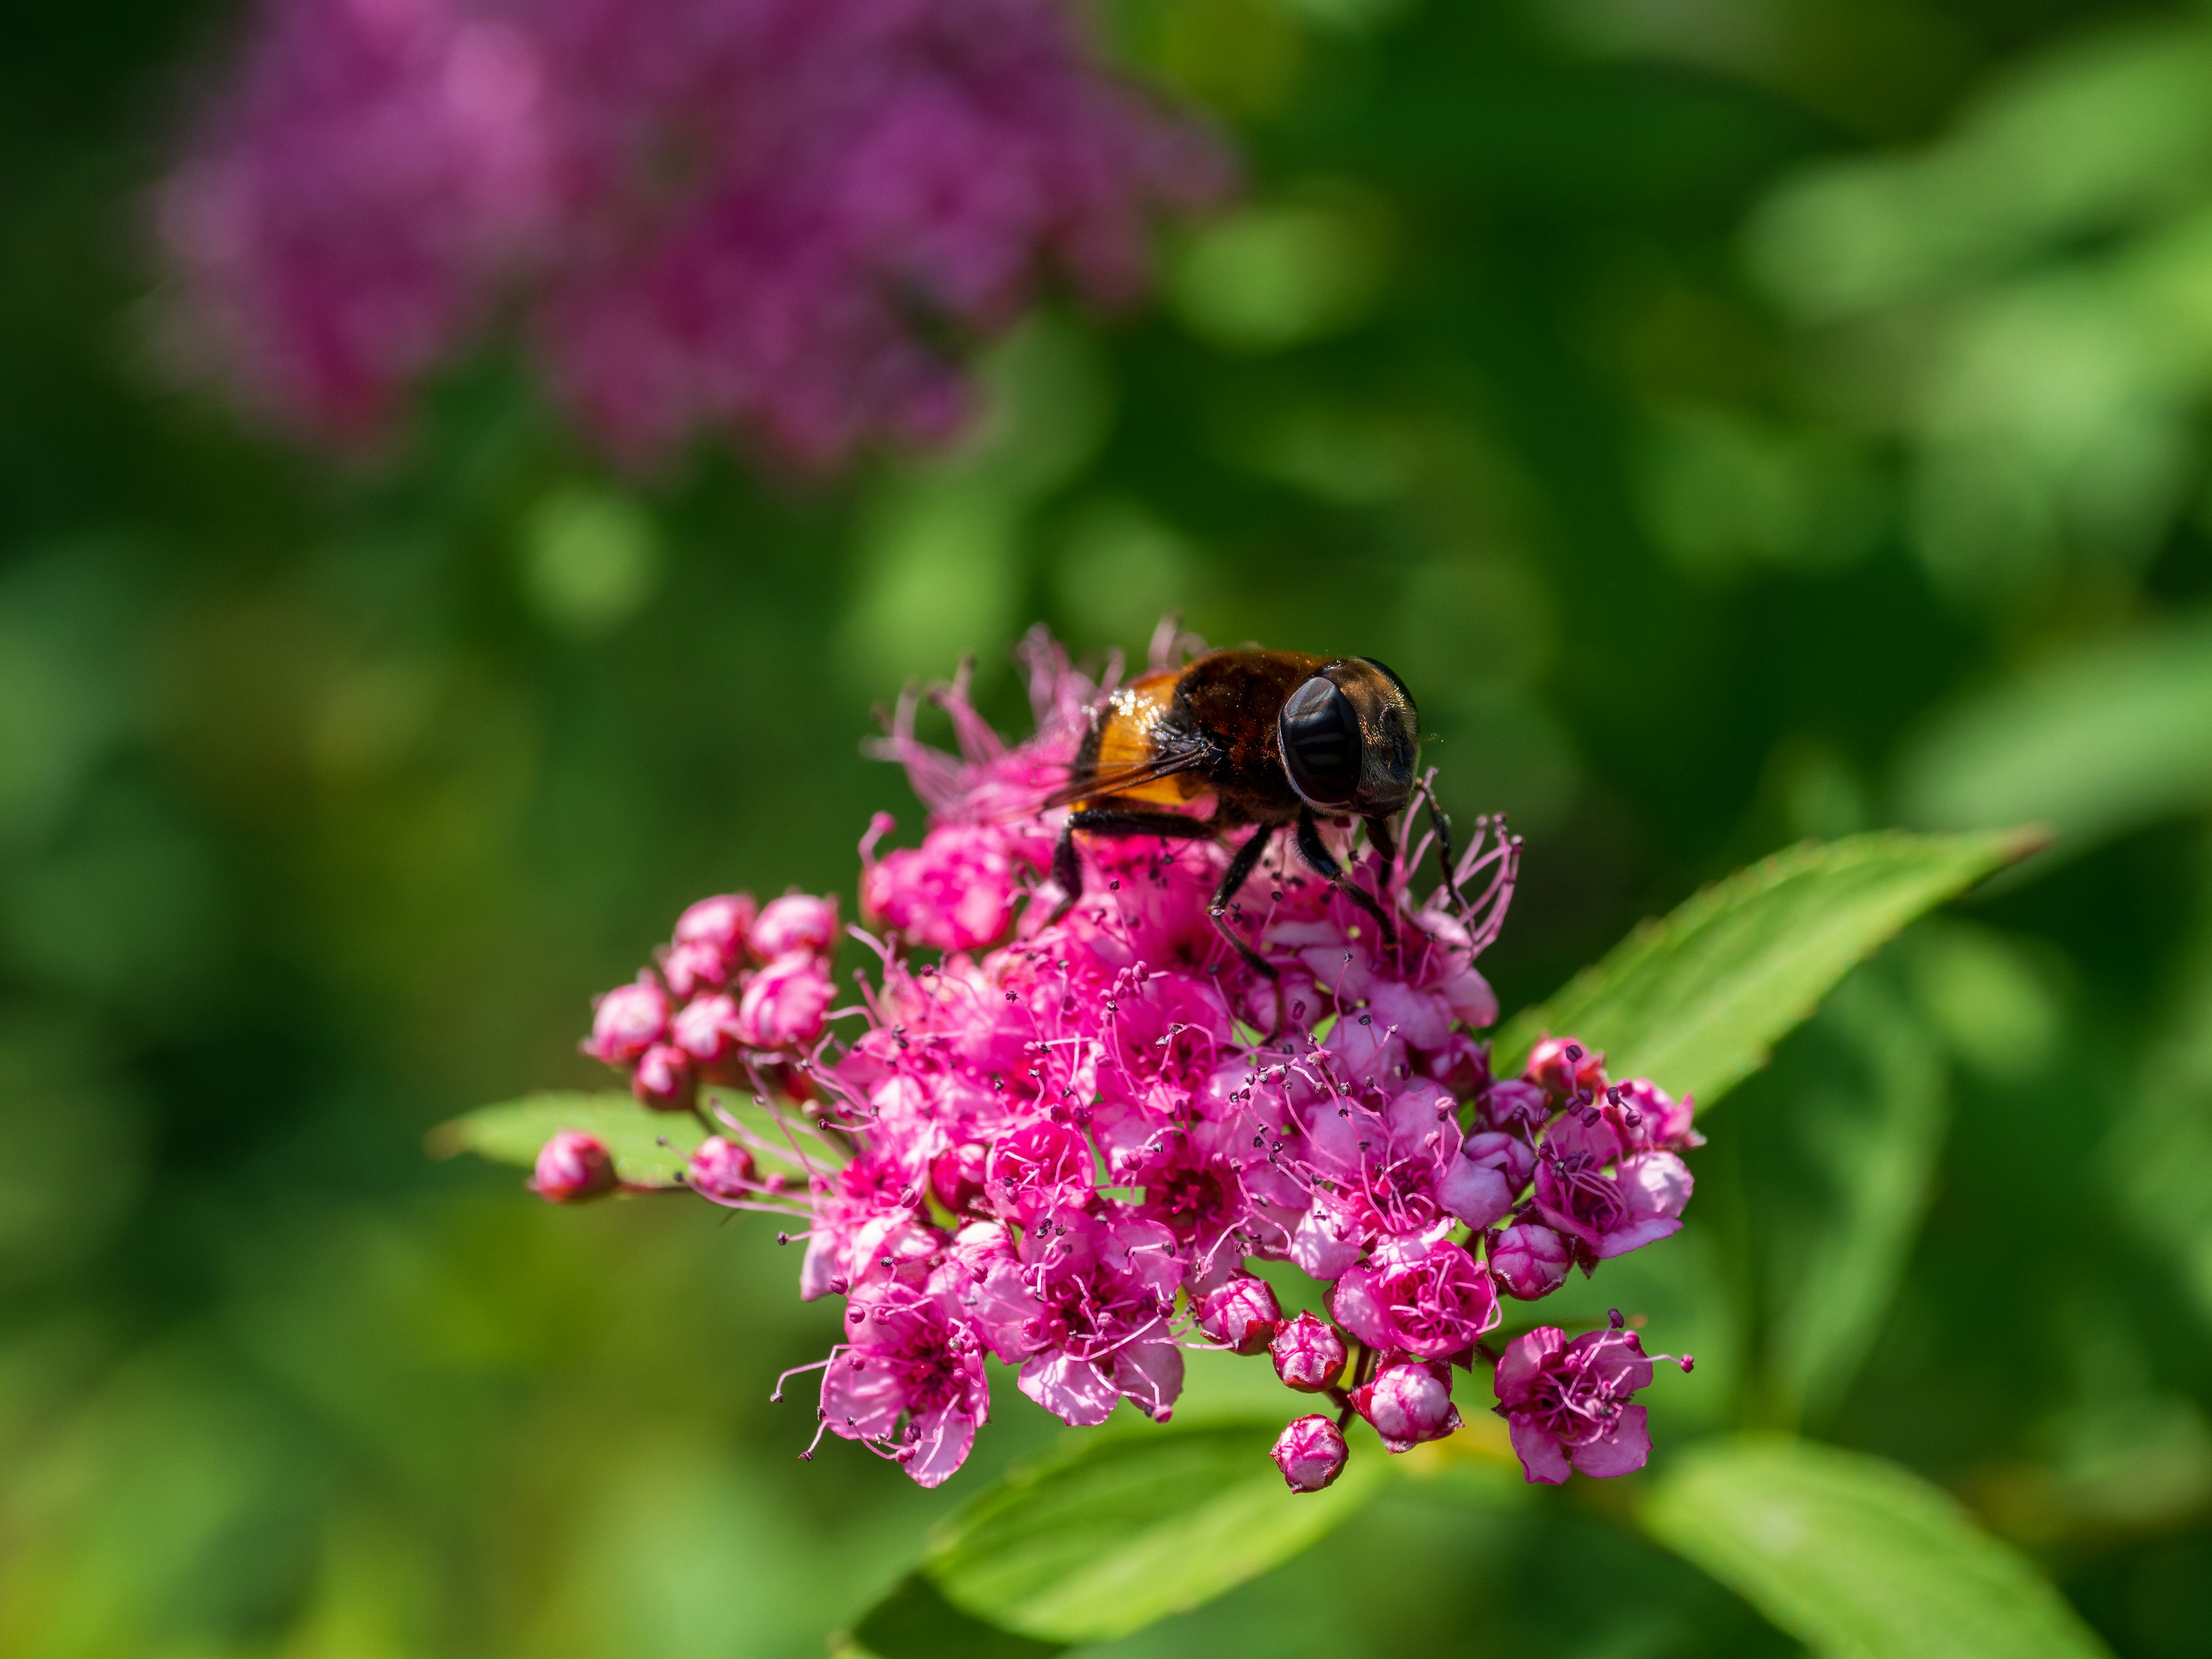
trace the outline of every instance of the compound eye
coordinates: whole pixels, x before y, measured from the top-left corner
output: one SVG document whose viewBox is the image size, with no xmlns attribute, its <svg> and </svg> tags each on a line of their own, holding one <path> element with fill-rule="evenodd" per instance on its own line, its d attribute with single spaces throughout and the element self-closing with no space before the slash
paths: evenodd
<svg viewBox="0 0 2212 1659">
<path fill-rule="evenodd" d="M 1334 807 L 1350 805 L 1357 793 L 1362 769 L 1362 737 L 1356 713 L 1347 696 L 1327 678 L 1316 674 L 1300 685 L 1285 703 L 1279 720 L 1279 744 L 1287 775 L 1299 796 L 1316 805 Z"/>
</svg>

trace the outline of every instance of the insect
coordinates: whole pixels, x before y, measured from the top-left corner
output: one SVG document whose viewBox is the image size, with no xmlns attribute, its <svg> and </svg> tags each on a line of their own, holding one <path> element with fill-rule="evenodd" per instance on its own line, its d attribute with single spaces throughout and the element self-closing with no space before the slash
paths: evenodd
<svg viewBox="0 0 2212 1659">
<path fill-rule="evenodd" d="M 1277 970 L 1228 924 L 1228 910 L 1279 827 L 1294 826 L 1297 850 L 1312 868 L 1375 918 L 1388 941 L 1396 939 L 1392 919 L 1372 895 L 1353 883 L 1319 834 L 1318 817 L 1361 817 L 1380 859 L 1385 889 L 1397 854 L 1389 820 L 1413 799 L 1419 715 L 1411 693 L 1395 673 L 1372 658 L 1327 658 L 1287 651 L 1248 648 L 1209 652 L 1178 669 L 1149 672 L 1113 693 L 1094 708 L 1069 781 L 1048 804 L 1073 806 L 1054 851 L 1054 876 L 1066 909 L 1084 890 L 1077 835 L 1222 841 L 1237 827 L 1259 826 L 1233 854 L 1209 907 L 1215 927 L 1255 969 L 1273 979 Z M 1211 800 L 1210 817 L 1178 810 Z"/>
</svg>

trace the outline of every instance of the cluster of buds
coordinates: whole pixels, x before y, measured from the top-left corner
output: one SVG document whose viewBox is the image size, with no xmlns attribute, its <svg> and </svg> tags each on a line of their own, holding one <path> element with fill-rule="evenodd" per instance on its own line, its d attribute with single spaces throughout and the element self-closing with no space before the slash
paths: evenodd
<svg viewBox="0 0 2212 1659">
<path fill-rule="evenodd" d="M 1494 1348 L 1505 1302 L 1541 1299 L 1569 1274 L 1674 1233 L 1691 1191 L 1692 1108 L 1648 1081 L 1609 1079 L 1601 1055 L 1568 1037 L 1542 1041 L 1516 1076 L 1496 1077 L 1480 1032 L 1498 1012 L 1476 959 L 1503 924 L 1520 846 L 1492 820 L 1426 896 L 1413 889 L 1433 840 L 1413 842 L 1386 881 L 1364 860 L 1355 874 L 1395 918 L 1395 939 L 1331 885 L 1271 850 L 1246 888 L 1235 919 L 1275 972 L 1258 973 L 1219 936 L 1207 908 L 1226 850 L 1187 841 L 1090 840 L 1090 894 L 1071 906 L 1046 878 L 1057 816 L 1034 805 L 1069 772 L 1088 710 L 1119 673 L 1094 684 L 1040 635 L 1026 646 L 1038 732 L 1010 749 L 976 716 L 960 683 L 936 693 L 961 742 L 957 757 L 921 745 L 903 703 L 882 750 L 905 763 L 933 817 L 921 846 L 876 859 L 880 818 L 863 848 L 864 939 L 881 962 L 849 1009 L 829 1011 L 834 902 L 792 895 L 754 915 L 743 897 L 711 898 L 687 911 L 658 969 L 601 999 L 588 1053 L 625 1068 L 647 1107 L 694 1111 L 710 1131 L 685 1183 L 712 1202 L 793 1216 L 806 1244 L 799 1293 L 845 1298 L 844 1340 L 821 1362 L 820 1432 L 864 1443 L 932 1486 L 959 1468 L 989 1411 L 986 1356 L 1017 1369 L 1019 1391 L 1073 1425 L 1100 1424 L 1121 1403 L 1165 1421 L 1182 1386 L 1186 1348 L 1268 1355 L 1284 1384 L 1334 1407 L 1290 1423 L 1274 1455 L 1293 1490 L 1316 1491 L 1338 1478 L 1355 1418 L 1397 1453 L 1458 1430 L 1457 1380 L 1485 1368 L 1531 1480 L 1641 1466 L 1649 1443 L 1633 1395 L 1652 1374 L 1632 1333 L 1536 1329 Z M 581 1183 L 538 1181 L 549 1198 L 606 1190 L 586 1152 L 562 1136 L 546 1153 Z M 1256 1264 L 1286 1263 L 1313 1280 L 1313 1311 L 1287 1318 Z M 750 1115 L 702 1082 L 750 1090 Z"/>
</svg>

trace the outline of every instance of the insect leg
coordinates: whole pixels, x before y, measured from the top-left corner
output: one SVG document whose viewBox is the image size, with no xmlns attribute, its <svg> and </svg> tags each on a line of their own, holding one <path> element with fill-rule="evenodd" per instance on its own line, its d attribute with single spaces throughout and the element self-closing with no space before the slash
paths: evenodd
<svg viewBox="0 0 2212 1659">
<path fill-rule="evenodd" d="M 1430 825 L 1437 836 L 1443 884 L 1456 908 L 1463 910 L 1466 905 L 1458 890 L 1455 868 L 1456 856 L 1452 837 L 1450 820 L 1439 805 L 1431 784 L 1424 786 Z"/>
<path fill-rule="evenodd" d="M 1375 917 L 1387 942 L 1395 945 L 1395 927 L 1388 914 L 1372 895 L 1352 883 L 1322 841 L 1311 810 L 1303 810 L 1297 824 L 1297 846 L 1304 860 L 1332 884 Z"/>
<path fill-rule="evenodd" d="M 1084 877 L 1079 852 L 1075 843 L 1072 821 L 1064 823 L 1055 845 L 1053 861 L 1053 878 L 1060 893 L 1060 901 L 1054 911 L 1052 920 L 1058 920 L 1081 897 L 1084 889 Z"/>
<path fill-rule="evenodd" d="M 1277 969 L 1231 927 L 1227 914 L 1234 899 L 1256 866 L 1274 834 L 1272 827 L 1261 826 L 1237 850 L 1212 898 L 1208 911 L 1217 930 L 1237 950 L 1244 961 L 1256 971 L 1272 980 L 1278 977 Z"/>
<path fill-rule="evenodd" d="M 1370 817 L 1363 820 L 1379 861 L 1378 889 L 1386 893 L 1389 890 L 1397 857 L 1397 849 L 1389 819 L 1385 817 Z"/>
</svg>

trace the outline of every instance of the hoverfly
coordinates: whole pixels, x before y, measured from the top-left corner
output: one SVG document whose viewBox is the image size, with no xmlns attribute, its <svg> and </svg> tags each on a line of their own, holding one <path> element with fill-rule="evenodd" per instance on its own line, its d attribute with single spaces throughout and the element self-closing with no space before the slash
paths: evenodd
<svg viewBox="0 0 2212 1659">
<path fill-rule="evenodd" d="M 1396 673 L 1374 659 L 1244 647 L 1206 653 L 1177 669 L 1151 672 L 1110 694 L 1094 708 L 1068 783 L 1046 804 L 1073 806 L 1056 845 L 1053 874 L 1066 910 L 1084 890 L 1077 835 L 1219 841 L 1238 826 L 1259 827 L 1234 853 L 1209 906 L 1214 926 L 1255 970 L 1273 979 L 1277 970 L 1228 925 L 1227 912 L 1280 827 L 1294 825 L 1297 853 L 1322 877 L 1373 915 L 1388 941 L 1396 939 L 1391 918 L 1371 894 L 1354 884 L 1321 837 L 1316 817 L 1361 817 L 1380 860 L 1385 889 L 1397 854 L 1389 820 L 1413 799 L 1419 718 L 1413 698 Z M 1204 818 L 1177 810 L 1209 799 L 1214 810 Z"/>
</svg>

